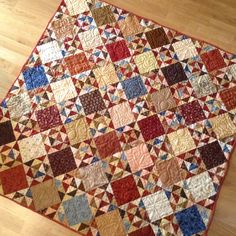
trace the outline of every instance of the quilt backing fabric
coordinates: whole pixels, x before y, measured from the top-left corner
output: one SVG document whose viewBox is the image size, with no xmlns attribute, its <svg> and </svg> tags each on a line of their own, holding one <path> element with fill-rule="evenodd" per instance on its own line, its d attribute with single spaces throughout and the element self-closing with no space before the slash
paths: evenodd
<svg viewBox="0 0 236 236">
<path fill-rule="evenodd" d="M 201 41 L 197 40 L 111 5 L 107 3 L 93 0 L 64 0 L 60 5 L 15 82 L 0 105 L 0 193 L 10 199 L 47 217 L 77 232 L 81 235 L 106 236 L 202 235 L 206 233 L 213 213 L 218 193 L 227 169 L 236 131 L 236 56 Z"/>
</svg>

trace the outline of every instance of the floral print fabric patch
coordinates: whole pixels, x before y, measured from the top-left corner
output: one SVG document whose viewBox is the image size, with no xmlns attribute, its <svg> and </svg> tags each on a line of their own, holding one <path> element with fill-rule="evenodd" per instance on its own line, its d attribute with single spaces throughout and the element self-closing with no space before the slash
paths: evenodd
<svg viewBox="0 0 236 236">
<path fill-rule="evenodd" d="M 61 224 L 83 235 L 92 236 L 106 236 L 203 235 L 207 232 L 212 217 L 218 193 L 227 169 L 236 131 L 236 56 L 201 41 L 197 40 L 111 5 L 95 0 L 63 0 L 59 7 L 12 87 L 0 105 L 0 194 Z"/>
</svg>

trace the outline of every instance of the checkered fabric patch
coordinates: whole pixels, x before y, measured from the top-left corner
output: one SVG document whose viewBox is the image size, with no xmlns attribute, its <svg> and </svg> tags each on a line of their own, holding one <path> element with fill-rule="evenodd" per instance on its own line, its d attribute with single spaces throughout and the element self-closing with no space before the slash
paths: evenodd
<svg viewBox="0 0 236 236">
<path fill-rule="evenodd" d="M 236 133 L 236 56 L 208 44 L 167 28 L 106 3 L 95 0 L 63 0 L 58 9 L 11 89 L 0 105 L 0 194 L 57 222 L 83 235 L 92 236 L 108 236 L 201 235 L 205 234 L 212 216 L 219 190 L 226 172 Z"/>
</svg>

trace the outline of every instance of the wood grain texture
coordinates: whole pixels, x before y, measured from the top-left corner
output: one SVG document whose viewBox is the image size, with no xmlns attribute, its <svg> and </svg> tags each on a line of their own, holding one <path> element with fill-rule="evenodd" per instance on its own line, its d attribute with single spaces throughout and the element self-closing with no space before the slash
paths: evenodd
<svg viewBox="0 0 236 236">
<path fill-rule="evenodd" d="M 201 39 L 218 46 L 228 51 L 236 53 L 236 0 L 180 0 L 160 0 L 156 1 L 150 0 L 107 0 L 107 1 L 139 15 L 156 21 L 163 25 L 173 28 L 188 35 Z M 0 0 L 0 89 L 0 100 L 4 97 L 33 49 L 52 15 L 60 2 L 60 0 Z M 9 236 L 55 236 L 57 235 L 72 236 L 77 234 L 49 220 L 0 196 L 0 235 Z M 215 216 L 210 228 L 208 235 L 215 236 L 236 235 L 236 218 L 235 214 L 236 202 L 236 151 L 232 157 L 230 169 L 224 183 L 217 205 Z"/>
</svg>

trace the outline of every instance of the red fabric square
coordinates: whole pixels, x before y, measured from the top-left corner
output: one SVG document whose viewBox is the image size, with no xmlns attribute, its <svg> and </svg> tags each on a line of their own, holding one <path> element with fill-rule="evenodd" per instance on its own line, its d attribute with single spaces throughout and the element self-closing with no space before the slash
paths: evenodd
<svg viewBox="0 0 236 236">
<path fill-rule="evenodd" d="M 111 131 L 113 132 L 110 132 L 101 136 L 98 136 L 95 140 L 96 145 L 101 158 L 106 158 L 106 157 L 114 154 L 120 151 L 121 151 L 121 146 L 115 131 Z"/>
<path fill-rule="evenodd" d="M 126 40 L 121 40 L 123 41 L 119 41 L 106 45 L 106 47 L 111 59 L 113 62 L 118 61 L 124 59 L 128 57 L 130 57 L 130 53 L 125 41 Z"/>
<path fill-rule="evenodd" d="M 181 113 L 184 118 L 187 125 L 189 125 L 205 119 L 206 119 L 205 115 L 202 108 L 201 107 L 198 101 L 193 101 L 193 102 L 185 104 L 180 107 Z"/>
<path fill-rule="evenodd" d="M 138 121 L 138 125 L 140 129 L 142 134 L 145 141 L 148 141 L 156 137 L 163 135 L 165 132 L 163 127 L 157 115 L 153 115 L 153 116 L 148 117 L 142 120 Z"/>
<path fill-rule="evenodd" d="M 4 194 L 9 194 L 23 189 L 28 187 L 28 184 L 26 179 L 26 175 L 22 164 L 17 166 L 6 170 L 0 173 L 0 182 L 2 185 L 3 190 Z"/>
<path fill-rule="evenodd" d="M 216 49 L 211 51 L 210 51 L 201 55 L 201 57 L 208 71 L 210 72 L 214 70 L 220 69 L 226 66 L 226 65 L 223 58 L 220 53 L 218 49 Z"/>
<path fill-rule="evenodd" d="M 231 88 L 221 91 L 223 92 L 220 92 L 220 96 L 223 102 L 227 109 L 227 110 L 231 110 L 235 108 L 236 108 L 236 86 Z"/>
<path fill-rule="evenodd" d="M 115 198 L 117 202 L 118 206 L 125 204 L 136 199 L 140 197 L 136 184 L 132 175 L 130 175 L 126 177 L 115 181 L 112 183 L 111 184 Z"/>
<path fill-rule="evenodd" d="M 40 130 L 43 131 L 51 128 L 54 127 L 61 125 L 62 123 L 59 112 L 56 106 L 52 106 L 45 109 L 36 111 L 36 117 L 39 124 Z"/>
<path fill-rule="evenodd" d="M 80 73 L 84 71 L 86 71 L 90 69 L 90 66 L 85 54 L 83 53 L 79 53 L 81 54 L 75 54 L 77 55 L 70 56 L 66 58 L 65 59 L 66 64 L 72 76 Z"/>
<path fill-rule="evenodd" d="M 129 234 L 129 236 L 155 236 L 155 235 L 151 226 L 149 225 L 147 226 L 146 226 L 137 230 L 132 232 L 132 233 Z"/>
</svg>

